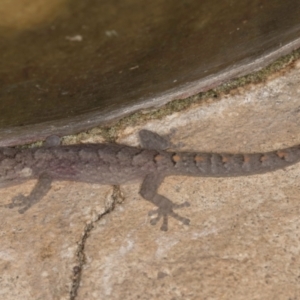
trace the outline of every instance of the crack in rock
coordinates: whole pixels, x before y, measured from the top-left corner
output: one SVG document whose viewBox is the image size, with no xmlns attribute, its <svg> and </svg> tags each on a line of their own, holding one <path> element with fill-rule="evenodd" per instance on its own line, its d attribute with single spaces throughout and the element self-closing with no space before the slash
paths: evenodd
<svg viewBox="0 0 300 300">
<path fill-rule="evenodd" d="M 90 234 L 94 227 L 94 224 L 100 220 L 107 214 L 113 211 L 116 205 L 116 204 L 120 204 L 124 201 L 124 197 L 121 191 L 119 186 L 115 185 L 114 184 L 112 193 L 108 199 L 105 204 L 105 209 L 103 213 L 99 214 L 97 218 L 93 221 L 86 225 L 83 232 L 82 239 L 78 243 L 76 254 L 78 262 L 78 264 L 73 267 L 72 282 L 70 294 L 70 300 L 74 300 L 76 299 L 81 280 L 83 267 L 86 261 L 86 257 L 84 251 L 85 245 Z"/>
</svg>

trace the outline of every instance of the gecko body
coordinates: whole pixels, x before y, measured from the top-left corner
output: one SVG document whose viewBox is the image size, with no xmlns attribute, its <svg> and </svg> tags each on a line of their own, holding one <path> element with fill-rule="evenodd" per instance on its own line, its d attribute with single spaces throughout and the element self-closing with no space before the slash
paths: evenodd
<svg viewBox="0 0 300 300">
<path fill-rule="evenodd" d="M 136 180 L 142 180 L 140 195 L 146 200 L 157 206 L 157 210 L 151 214 L 156 213 L 157 217 L 151 220 L 151 224 L 155 224 L 163 217 L 163 222 L 161 227 L 164 231 L 168 229 L 168 216 L 174 217 L 185 224 L 189 224 L 189 219 L 182 217 L 173 211 L 174 209 L 190 205 L 186 202 L 178 205 L 164 196 L 157 193 L 159 186 L 166 176 L 176 175 L 210 177 L 223 177 L 244 176 L 268 172 L 285 167 L 300 161 L 300 145 L 285 149 L 265 153 L 243 154 L 184 152 L 165 151 L 169 143 L 159 135 L 143 129 L 140 133 L 141 148 L 117 144 L 87 144 L 64 146 L 58 145 L 33 148 L 0 148 L 0 188 L 11 185 L 17 184 L 30 179 L 39 179 L 29 196 L 17 195 L 7 207 L 11 208 L 19 206 L 19 213 L 23 213 L 40 200 L 50 189 L 52 180 L 63 180 L 80 181 L 103 184 L 117 185 Z"/>
</svg>

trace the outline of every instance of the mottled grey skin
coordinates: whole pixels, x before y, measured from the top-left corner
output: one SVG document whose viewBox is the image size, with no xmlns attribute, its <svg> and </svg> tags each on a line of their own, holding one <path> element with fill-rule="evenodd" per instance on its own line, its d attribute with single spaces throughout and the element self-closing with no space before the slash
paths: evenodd
<svg viewBox="0 0 300 300">
<path fill-rule="evenodd" d="M 38 148 L 24 149 L 0 148 L 0 187 L 16 184 L 31 179 L 39 180 L 29 196 L 19 195 L 13 198 L 11 203 L 7 207 L 12 208 L 20 205 L 19 213 L 23 213 L 40 200 L 50 190 L 52 180 L 68 180 L 104 184 L 116 185 L 135 180 L 143 180 L 140 191 L 141 196 L 158 207 L 156 211 L 157 217 L 151 220 L 151 224 L 156 224 L 163 216 L 163 223 L 160 230 L 168 230 L 168 216 L 172 216 L 185 224 L 189 224 L 189 220 L 178 215 L 172 210 L 180 207 L 189 206 L 187 202 L 177 205 L 167 198 L 157 193 L 158 187 L 166 176 L 173 175 L 201 176 L 206 177 L 221 177 L 244 176 L 272 171 L 295 163 L 300 160 L 300 146 L 293 147 L 277 151 L 260 154 L 226 154 L 179 152 L 169 152 L 164 150 L 169 146 L 166 140 L 156 134 L 143 129 L 140 133 L 141 148 L 115 144 L 86 144 L 66 146 L 57 145 Z"/>
</svg>

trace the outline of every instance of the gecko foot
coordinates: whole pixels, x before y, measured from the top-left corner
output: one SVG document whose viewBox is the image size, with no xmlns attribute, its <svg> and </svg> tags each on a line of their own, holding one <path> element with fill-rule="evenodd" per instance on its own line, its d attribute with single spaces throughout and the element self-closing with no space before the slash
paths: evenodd
<svg viewBox="0 0 300 300">
<path fill-rule="evenodd" d="M 51 187 L 52 178 L 46 173 L 42 173 L 39 178 L 38 181 L 31 192 L 28 196 L 24 196 L 23 194 L 20 194 L 12 198 L 12 202 L 4 207 L 8 208 L 21 207 L 18 211 L 21 214 L 25 213 L 29 208 L 38 202 L 43 198 L 43 196 L 47 194 Z"/>
<path fill-rule="evenodd" d="M 146 200 L 157 206 L 157 210 L 149 212 L 150 217 L 155 214 L 158 215 L 152 219 L 151 218 L 150 224 L 153 225 L 157 224 L 162 217 L 162 226 L 159 228 L 163 231 L 168 231 L 168 217 L 170 216 L 184 224 L 189 226 L 190 220 L 179 215 L 172 210 L 176 209 L 190 206 L 189 202 L 185 202 L 181 204 L 175 204 L 169 199 L 162 195 L 157 193 L 157 190 L 163 179 L 165 174 L 149 173 L 144 179 L 143 183 L 142 183 L 140 191 L 140 195 Z"/>
<path fill-rule="evenodd" d="M 170 201 L 167 201 L 167 204 L 166 202 L 164 203 L 169 205 L 160 206 L 158 209 L 153 210 L 148 213 L 149 216 L 157 215 L 156 217 L 150 220 L 150 225 L 155 225 L 159 222 L 162 217 L 164 219 L 160 228 L 163 232 L 168 230 L 168 216 L 170 216 L 179 221 L 185 225 L 189 225 L 190 224 L 190 220 L 186 218 L 182 217 L 173 211 L 173 209 L 181 208 L 184 207 L 188 207 L 191 205 L 187 202 L 185 202 L 181 204 L 174 204 Z"/>
<path fill-rule="evenodd" d="M 27 210 L 29 209 L 31 205 L 31 201 L 30 197 L 27 197 L 22 194 L 20 194 L 12 198 L 12 202 L 5 206 L 6 207 L 11 209 L 17 207 L 24 206 L 17 211 L 21 214 L 22 214 Z"/>
</svg>

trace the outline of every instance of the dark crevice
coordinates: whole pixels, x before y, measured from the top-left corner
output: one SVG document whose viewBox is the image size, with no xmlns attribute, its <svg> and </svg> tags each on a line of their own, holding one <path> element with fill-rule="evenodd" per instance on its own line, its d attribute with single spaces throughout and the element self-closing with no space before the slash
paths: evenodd
<svg viewBox="0 0 300 300">
<path fill-rule="evenodd" d="M 124 202 L 124 198 L 120 190 L 120 187 L 115 185 L 113 188 L 113 192 L 111 196 L 112 200 L 106 205 L 105 210 L 102 214 L 98 215 L 98 217 L 93 221 L 85 226 L 81 240 L 78 243 L 76 254 L 78 262 L 73 268 L 72 283 L 70 293 L 70 300 L 74 300 L 76 299 L 81 280 L 82 274 L 83 269 L 86 262 L 85 247 L 87 241 L 94 227 L 94 224 L 100 220 L 106 215 L 112 212 L 117 204 Z"/>
</svg>

